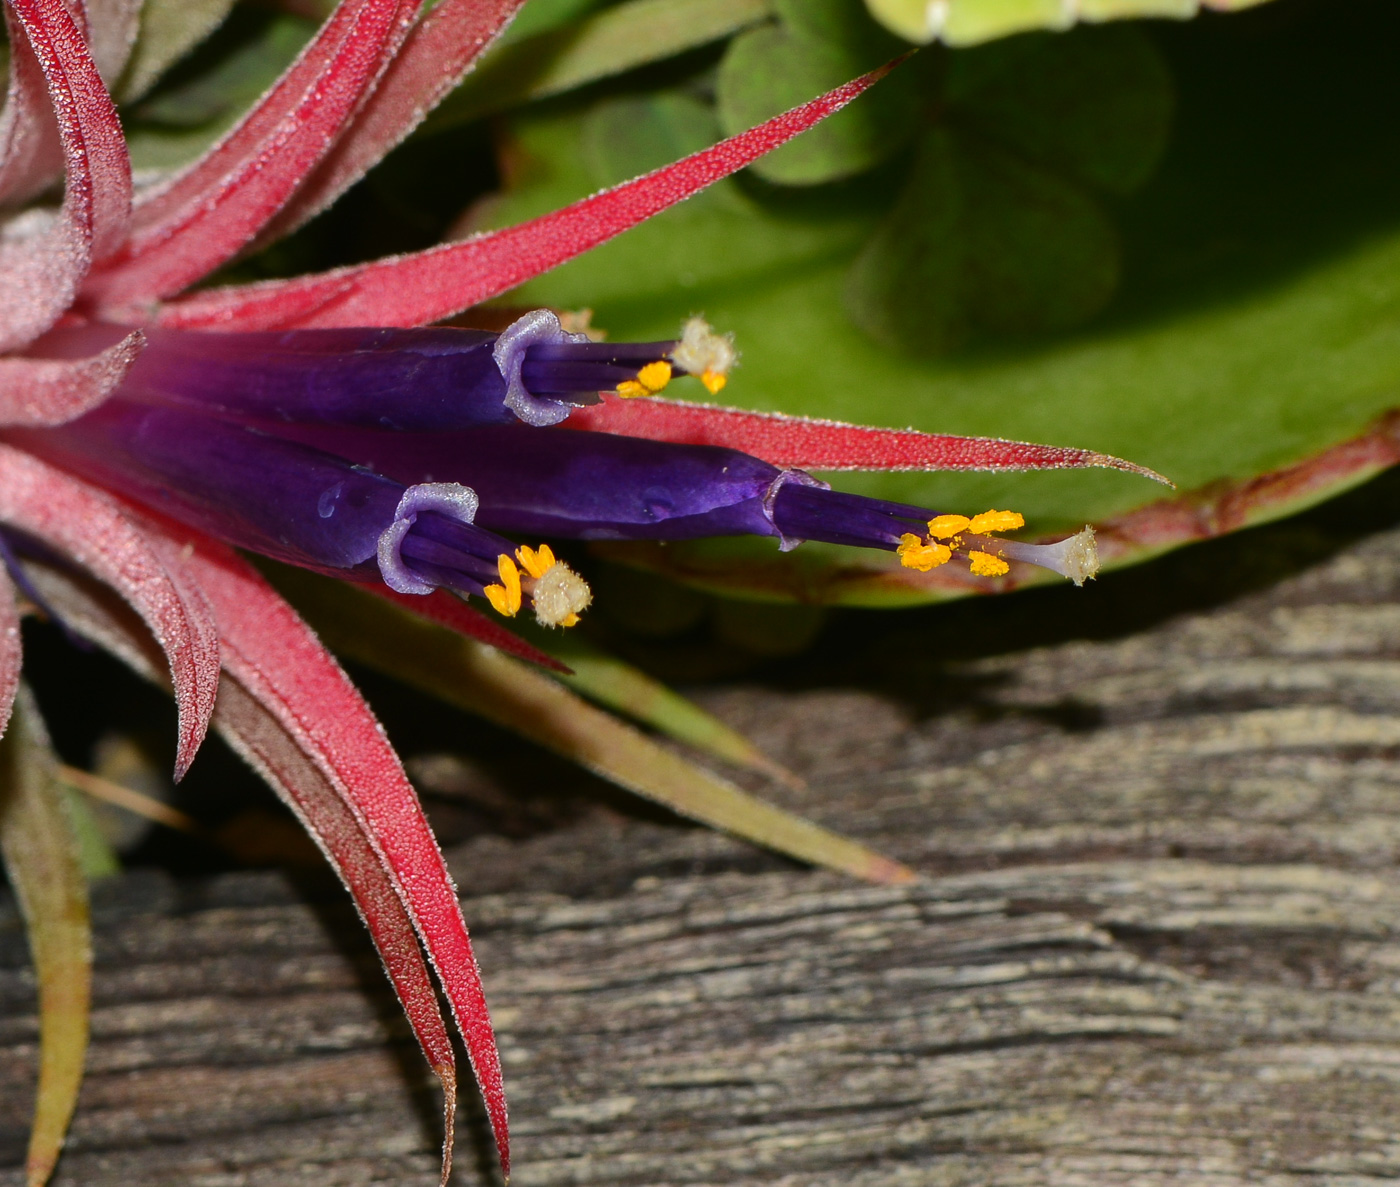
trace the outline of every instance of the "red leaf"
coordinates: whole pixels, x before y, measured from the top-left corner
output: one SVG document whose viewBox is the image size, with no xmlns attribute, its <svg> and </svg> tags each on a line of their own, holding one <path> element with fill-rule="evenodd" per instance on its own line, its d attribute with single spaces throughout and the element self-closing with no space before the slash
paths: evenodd
<svg viewBox="0 0 1400 1187">
<path fill-rule="evenodd" d="M 625 399 L 606 395 L 602 404 L 577 408 L 562 426 L 679 443 L 722 446 L 746 452 L 778 466 L 820 470 L 978 470 L 997 471 L 1103 467 L 1134 473 L 1171 485 L 1157 473 L 1130 462 L 1090 450 L 1063 448 L 995 439 L 928 434 L 912 430 L 881 429 L 831 421 L 650 398 Z"/>
<path fill-rule="evenodd" d="M 84 288 L 85 295 L 111 309 L 139 305 L 180 291 L 238 253 L 273 218 L 329 150 L 390 59 L 406 32 L 414 0 L 364 0 L 341 8 L 354 10 L 344 34 L 306 89 L 244 159 L 228 162 L 230 168 L 155 223 L 145 208 L 122 256 L 93 273 Z M 139 308 L 124 311 L 139 316 Z"/>
<path fill-rule="evenodd" d="M 893 62 L 752 129 L 663 168 L 526 223 L 424 251 L 302 278 L 209 290 L 168 305 L 156 315 L 160 324 L 188 328 L 271 329 L 292 325 L 318 327 L 375 325 L 414 326 L 438 320 L 499 294 L 607 240 L 740 169 L 846 105 L 894 67 Z M 309 314 L 291 311 L 289 302 L 305 302 L 309 295 L 350 281 L 349 291 Z"/>
<path fill-rule="evenodd" d="M 23 357 L 0 357 L 0 426 L 40 426 L 60 424 L 76 418 L 103 401 L 122 379 L 144 346 L 145 338 L 141 331 L 134 331 L 112 346 L 88 358 L 58 359 Z"/>
<path fill-rule="evenodd" d="M 182 210 L 199 205 L 205 195 L 217 192 L 225 178 L 253 156 L 300 103 L 337 52 L 367 0 L 345 0 L 272 87 L 226 135 L 180 173 L 163 184 L 143 193 L 135 204 L 132 223 L 136 234 L 148 235 L 152 229 L 177 217 Z"/>
<path fill-rule="evenodd" d="M 8 0 L 22 30 L 19 41 L 28 45 L 44 75 L 62 139 L 66 168 L 65 194 L 61 210 L 34 234 L 0 244 L 0 271 L 6 282 L 0 297 L 0 351 L 22 346 L 49 328 L 70 305 L 92 261 L 114 250 L 125 233 L 130 210 L 131 184 L 129 159 L 116 112 L 86 46 L 83 33 L 61 0 Z"/>
<path fill-rule="evenodd" d="M 360 911 L 426 1057 L 443 1084 L 445 1112 L 444 1183 L 449 1169 L 456 1096 L 455 1057 L 415 932 L 396 887 L 335 780 L 240 682 L 226 674 L 221 682 L 214 722 L 230 743 L 264 777 L 306 825 L 349 890 Z M 28 563 L 25 570 L 45 600 L 75 630 L 117 656 L 146 678 L 161 684 L 159 658 L 147 633 L 98 589 L 71 572 L 40 563 Z"/>
<path fill-rule="evenodd" d="M 167 548 L 179 549 L 179 560 L 213 606 L 219 623 L 225 668 L 277 722 L 298 748 L 330 780 L 393 881 L 449 1000 L 483 1094 L 505 1174 L 509 1174 L 509 1144 L 506 1105 L 498 1053 L 476 962 L 451 877 L 414 791 L 378 723 L 346 675 L 297 615 L 250 567 L 227 548 L 174 527 Z"/>
<path fill-rule="evenodd" d="M 377 88 L 320 166 L 264 231 L 264 241 L 286 235 L 325 209 L 416 128 L 426 116 L 455 86 L 508 24 L 525 0 L 444 0 L 414 28 L 381 79 Z"/>
<path fill-rule="evenodd" d="M 440 589 L 426 596 L 398 593 L 385 587 L 373 587 L 376 594 L 402 608 L 431 622 L 526 661 L 563 674 L 571 674 L 572 670 L 553 657 L 535 648 L 499 623 L 483 614 L 465 602 Z"/>
<path fill-rule="evenodd" d="M 22 661 L 20 623 L 14 586 L 4 568 L 0 565 L 0 737 L 4 734 L 9 721 L 19 683 Z"/>
<path fill-rule="evenodd" d="M 285 801 L 316 841 L 350 893 L 370 935 L 427 1060 L 444 1087 L 443 1184 L 449 1177 L 456 1108 L 456 1069 L 453 1049 L 411 918 L 407 914 L 397 888 L 348 803 L 350 792 L 336 781 L 334 768 L 306 753 L 304 741 L 285 728 L 276 711 L 261 704 L 256 693 L 227 675 L 222 682 L 213 722 L 227 741 Z"/>
<path fill-rule="evenodd" d="M 63 146 L 44 74 L 13 9 L 6 7 L 5 17 L 11 51 L 5 108 L 0 117 L 0 200 L 7 205 L 21 205 L 47 189 L 60 174 L 63 166 Z"/>
<path fill-rule="evenodd" d="M 218 685 L 219 645 L 215 622 L 205 601 L 173 572 L 122 508 L 108 495 L 8 445 L 0 444 L 0 522 L 37 538 L 114 589 L 146 622 L 167 656 L 179 710 L 179 737 L 175 775 L 182 778 L 207 731 Z"/>
</svg>

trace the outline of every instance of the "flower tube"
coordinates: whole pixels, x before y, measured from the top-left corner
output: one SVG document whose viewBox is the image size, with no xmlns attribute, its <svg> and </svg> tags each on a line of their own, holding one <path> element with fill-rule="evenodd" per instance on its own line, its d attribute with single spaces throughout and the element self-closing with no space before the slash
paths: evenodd
<svg viewBox="0 0 1400 1187">
<path fill-rule="evenodd" d="M 1080 584 L 1097 572 L 1098 564 L 1092 528 L 1049 546 L 1002 539 L 997 534 L 1024 526 L 1015 512 L 987 512 L 977 516 L 939 515 L 928 509 L 835 491 L 800 470 L 780 468 L 738 451 L 718 447 L 677 444 L 581 430 L 534 430 L 516 426 L 491 427 L 448 434 L 401 434 L 293 426 L 283 431 L 404 482 L 445 481 L 469 483 L 480 499 L 477 521 L 495 531 L 562 538 L 674 540 L 747 533 L 776 537 L 784 551 L 811 539 L 895 552 L 904 566 L 925 572 L 961 556 L 978 576 L 1000 576 L 1014 559 L 1048 568 Z"/>
<path fill-rule="evenodd" d="M 275 332 L 219 333 L 154 329 L 147 331 L 147 346 L 126 376 L 122 390 L 127 396 L 188 406 L 239 418 L 428 432 L 495 424 L 551 425 L 565 419 L 574 406 L 597 402 L 600 391 L 615 391 L 625 396 L 657 394 L 675 374 L 695 373 L 712 393 L 720 390 L 736 357 L 731 344 L 696 318 L 687 323 L 678 339 L 649 343 L 604 343 L 563 329 L 555 313 L 538 309 L 518 319 L 500 333 L 450 328 L 405 329 L 383 328 L 318 329 Z M 118 332 L 114 326 L 61 332 L 89 350 Z"/>
<path fill-rule="evenodd" d="M 474 523 L 479 499 L 469 487 L 454 482 L 400 483 L 320 449 L 271 435 L 256 428 L 170 406 L 114 399 L 78 420 L 56 429 L 12 434 L 24 447 L 178 520 L 266 556 L 339 577 L 382 582 L 400 593 L 425 594 L 440 586 L 486 598 L 504 613 L 515 614 L 528 600 L 544 625 L 572 625 L 590 598 L 587 584 L 546 550 L 523 549 Z"/>
</svg>

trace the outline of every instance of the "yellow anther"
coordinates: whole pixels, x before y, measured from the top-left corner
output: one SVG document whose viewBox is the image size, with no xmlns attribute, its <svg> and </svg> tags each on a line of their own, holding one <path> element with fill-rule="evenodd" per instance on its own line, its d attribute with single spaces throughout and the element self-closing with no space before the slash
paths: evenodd
<svg viewBox="0 0 1400 1187">
<path fill-rule="evenodd" d="M 1013 511 L 1000 511 L 990 510 L 972 518 L 968 523 L 968 530 L 974 534 L 985 534 L 1011 531 L 1023 527 L 1025 522 L 1023 516 Z"/>
<path fill-rule="evenodd" d="M 971 522 L 966 516 L 948 514 L 937 516 L 928 522 L 928 534 L 936 539 L 946 539 L 956 535 L 968 529 Z"/>
<path fill-rule="evenodd" d="M 495 610 L 504 616 L 513 616 L 513 612 L 509 608 L 507 591 L 502 585 L 493 584 L 484 587 L 483 592 L 487 599 Z"/>
<path fill-rule="evenodd" d="M 566 628 L 575 626 L 580 620 L 578 613 L 571 613 L 558 622 L 560 626 Z"/>
<path fill-rule="evenodd" d="M 968 553 L 971 564 L 971 572 L 975 575 L 989 577 L 1003 576 L 1009 571 L 1009 564 L 1002 559 L 985 552 L 975 550 Z"/>
<path fill-rule="evenodd" d="M 926 572 L 949 561 L 952 555 L 951 550 L 945 545 L 928 542 L 919 536 L 912 533 L 907 533 L 901 536 L 900 544 L 896 550 L 902 565 L 920 572 Z"/>
<path fill-rule="evenodd" d="M 504 616 L 513 617 L 519 612 L 522 604 L 522 592 L 520 572 L 515 563 L 507 554 L 501 554 L 498 558 L 498 570 L 501 580 L 501 584 L 486 586 L 483 592 L 496 610 Z"/>
<path fill-rule="evenodd" d="M 664 360 L 659 360 L 645 365 L 639 370 L 635 379 L 625 380 L 617 385 L 616 392 L 624 398 L 655 395 L 666 388 L 672 377 L 672 368 L 670 363 Z"/>
<path fill-rule="evenodd" d="M 714 395 L 719 393 L 727 384 L 727 375 L 711 369 L 707 369 L 698 377 L 710 394 Z"/>
<path fill-rule="evenodd" d="M 531 578 L 538 579 L 551 569 L 556 562 L 556 558 L 547 544 L 541 544 L 538 549 L 532 549 L 525 545 L 517 549 L 516 556 L 520 565 Z"/>
</svg>

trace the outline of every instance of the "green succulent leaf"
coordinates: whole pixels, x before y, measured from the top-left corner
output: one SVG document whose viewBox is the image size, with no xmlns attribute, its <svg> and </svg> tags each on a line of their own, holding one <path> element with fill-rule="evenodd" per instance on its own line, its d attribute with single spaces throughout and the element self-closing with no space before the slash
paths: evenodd
<svg viewBox="0 0 1400 1187">
<path fill-rule="evenodd" d="M 510 36 L 487 54 L 477 69 L 441 104 L 424 126 L 423 134 L 432 134 L 486 115 L 593 83 L 716 42 L 769 16 L 769 0 L 632 0 L 596 13 L 586 13 L 586 5 L 559 6 L 559 12 L 536 12 L 534 5 L 526 5 L 517 24 L 531 31 L 528 36 Z"/>
<path fill-rule="evenodd" d="M 66 794 L 40 716 L 27 689 L 21 689 L 0 752 L 0 855 L 24 919 L 38 983 L 40 1035 L 38 1091 L 26 1163 L 27 1187 L 42 1187 L 56 1164 L 76 1103 L 88 1043 L 92 961 L 90 914 L 79 840 L 70 817 Z"/>
<path fill-rule="evenodd" d="M 976 329 L 1023 335 L 1065 330 L 1089 319 L 1107 303 L 1119 281 L 1119 245 L 1116 230 L 1098 202 L 1077 186 L 1001 150 L 953 132 L 937 130 L 927 136 L 902 197 L 852 265 L 845 291 L 846 307 L 853 321 L 879 343 L 904 352 L 941 354 L 960 344 Z"/>
<path fill-rule="evenodd" d="M 1189 19 L 1205 8 L 1230 11 L 1252 7 L 1266 0 L 1207 0 L 1204 5 L 1198 0 L 1075 0 L 1071 4 L 1061 0 L 865 0 L 872 15 L 894 33 L 918 44 L 941 40 L 951 46 L 971 45 L 1035 29 L 1064 30 L 1079 20 L 1092 21 L 1139 18 Z"/>
<path fill-rule="evenodd" d="M 1072 36 L 1032 35 L 950 55 L 943 96 L 955 122 L 1042 166 L 1101 191 L 1124 195 L 1141 187 L 1155 171 L 1168 141 L 1174 99 L 1171 75 L 1159 51 L 1139 27 L 1113 26 L 1079 30 Z"/>
<path fill-rule="evenodd" d="M 734 134 L 810 99 L 898 54 L 900 47 L 863 14 L 853 0 L 812 0 L 804 4 L 785 3 L 778 8 L 783 20 L 747 31 L 730 42 L 716 80 L 717 109 L 724 134 Z M 812 185 L 856 175 L 889 158 L 912 134 L 920 106 L 920 72 L 911 69 L 896 73 L 862 101 L 835 115 L 801 137 L 754 163 L 752 172 L 768 181 L 788 185 Z"/>
</svg>

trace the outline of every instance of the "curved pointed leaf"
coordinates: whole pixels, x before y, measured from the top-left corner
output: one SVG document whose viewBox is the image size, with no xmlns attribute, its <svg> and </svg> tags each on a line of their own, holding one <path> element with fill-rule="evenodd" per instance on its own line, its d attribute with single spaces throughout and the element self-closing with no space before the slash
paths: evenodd
<svg viewBox="0 0 1400 1187">
<path fill-rule="evenodd" d="M 205 735 L 214 706 L 219 670 L 219 645 L 216 624 L 205 601 L 171 570 L 124 510 L 111 497 L 9 445 L 0 445 L 0 521 L 39 539 L 113 588 L 141 615 L 165 651 L 179 706 L 179 739 L 176 764 L 176 779 L 185 773 Z"/>
<path fill-rule="evenodd" d="M 27 1187 L 42 1187 L 55 1167 L 76 1103 L 88 1043 L 92 961 L 90 920 L 86 882 L 78 855 L 79 843 L 68 818 L 62 785 L 56 774 L 56 761 L 32 698 L 23 692 L 16 701 L 9 732 L 0 744 L 0 857 L 23 914 L 39 987 L 40 1050 L 39 1084 L 26 1164 Z"/>
</svg>

